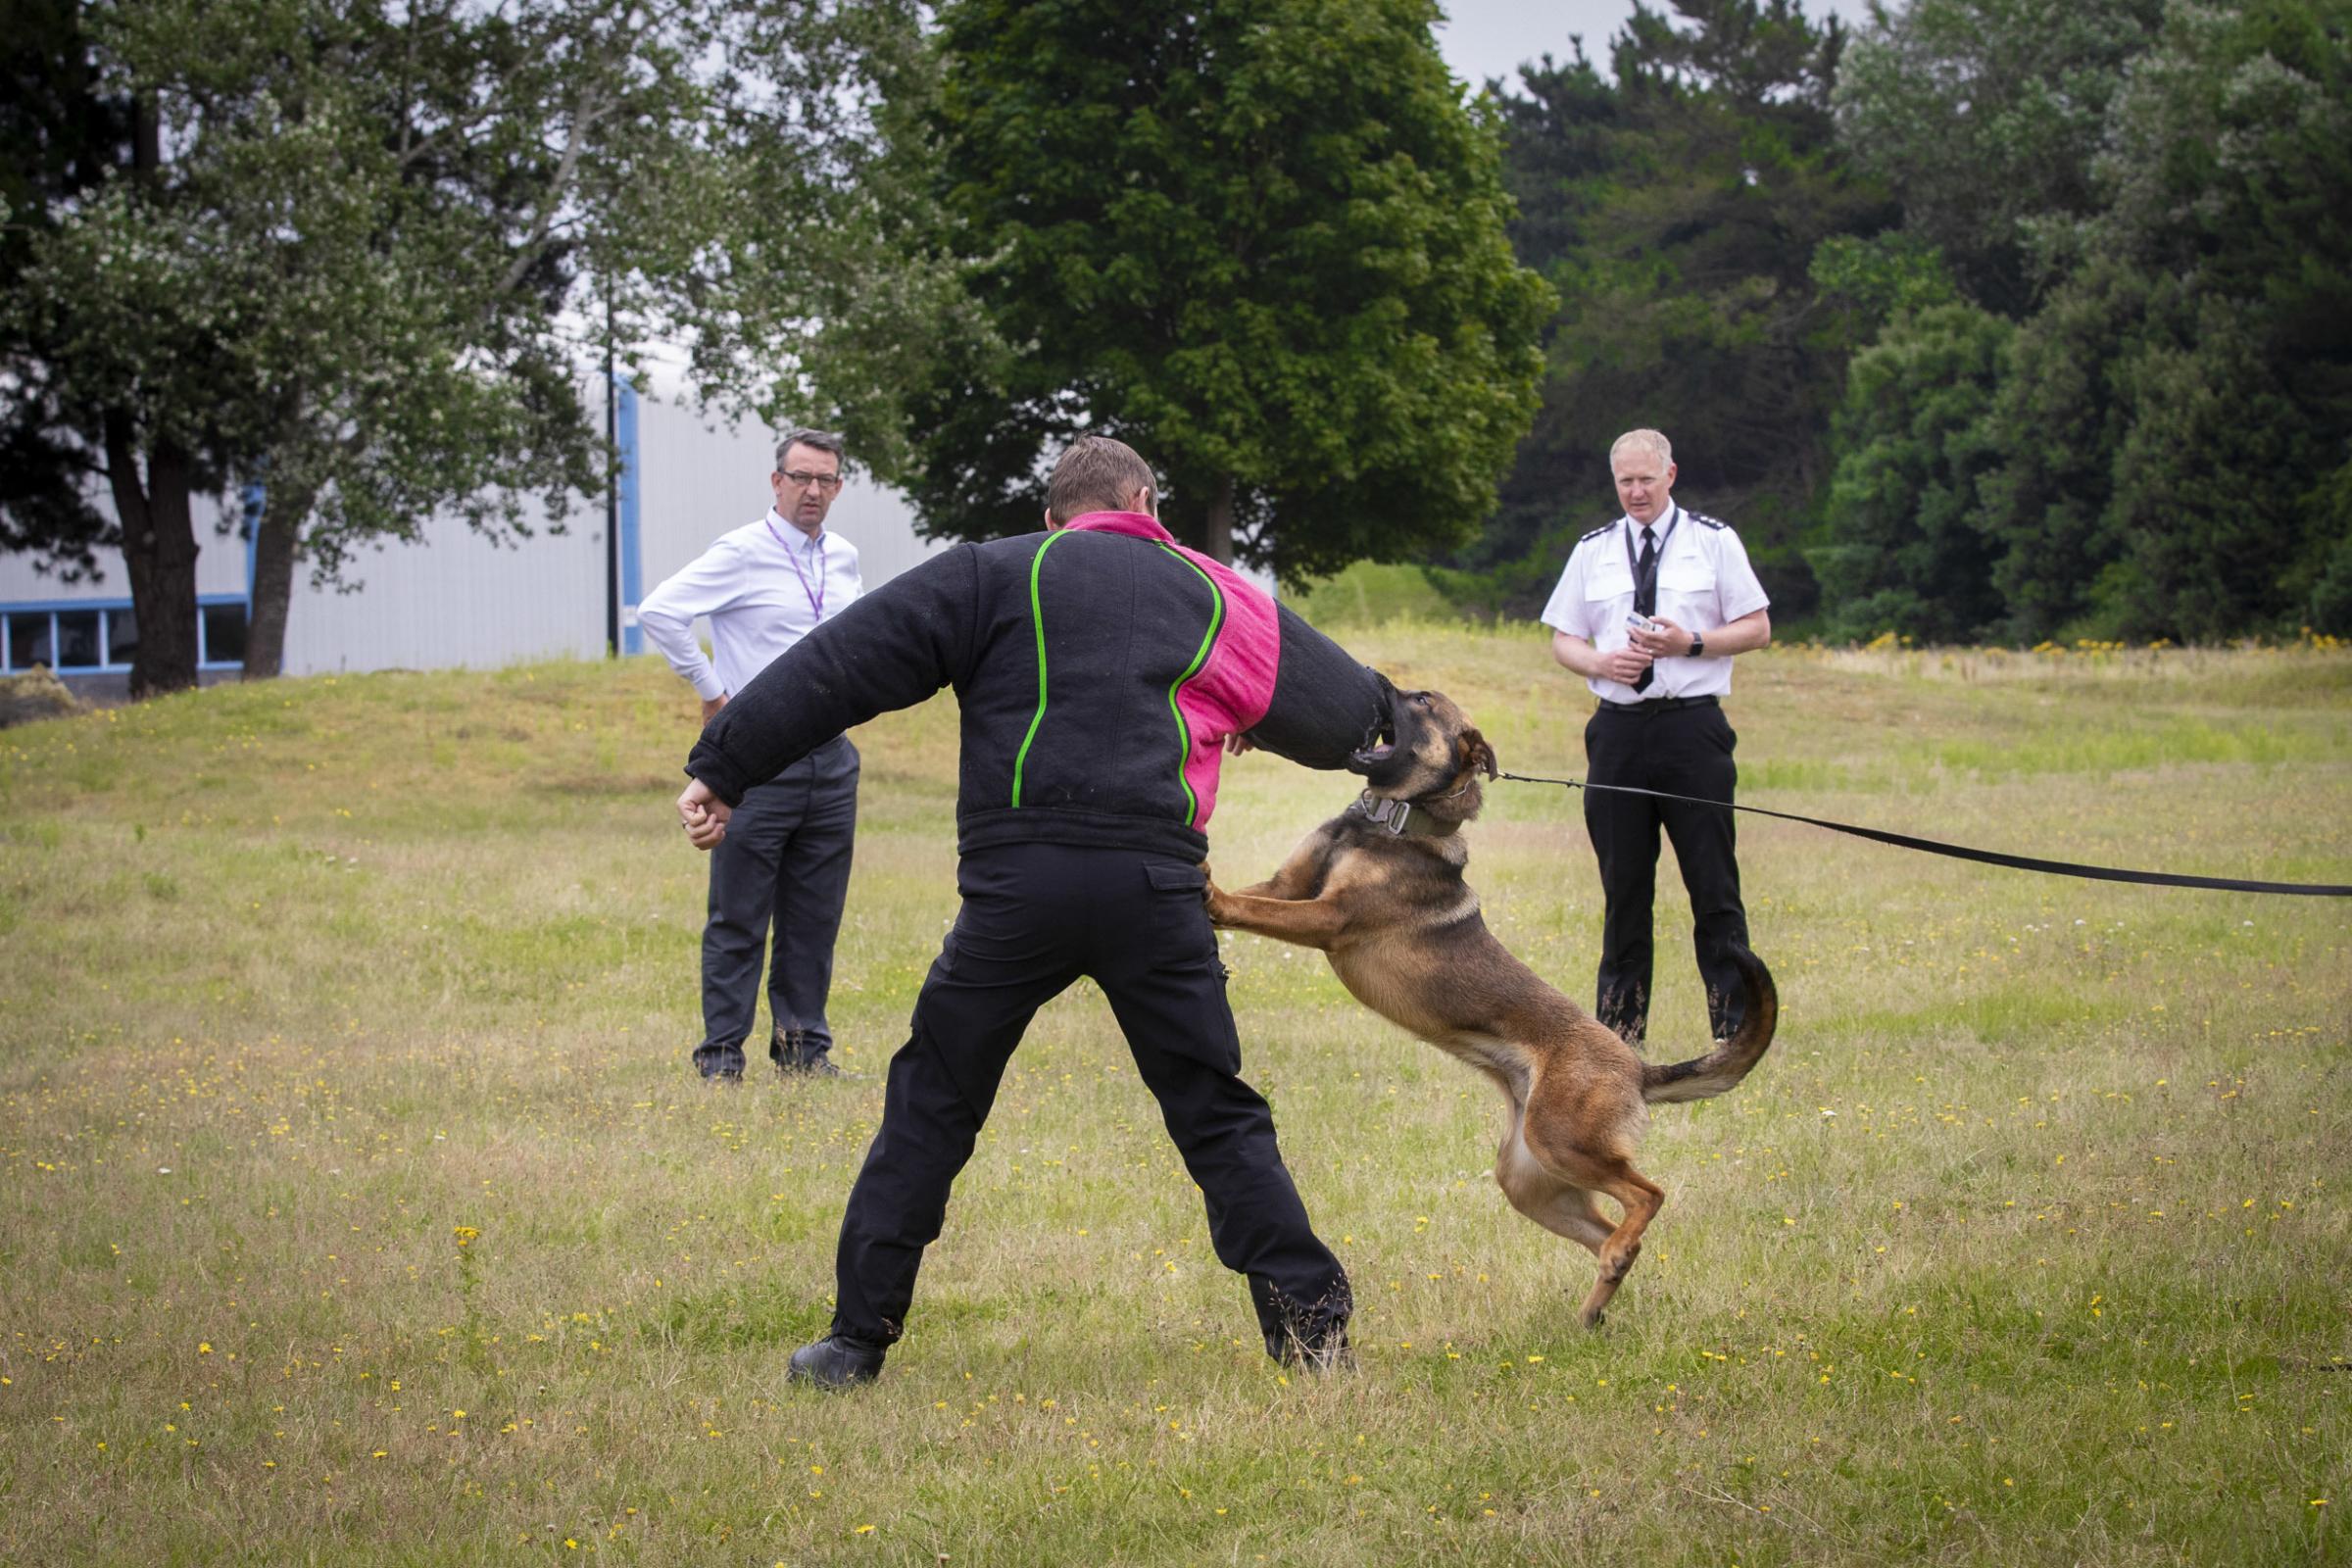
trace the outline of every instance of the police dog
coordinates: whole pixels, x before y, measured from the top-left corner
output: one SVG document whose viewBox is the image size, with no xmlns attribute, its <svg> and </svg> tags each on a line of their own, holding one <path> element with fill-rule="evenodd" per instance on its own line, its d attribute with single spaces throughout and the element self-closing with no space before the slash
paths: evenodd
<svg viewBox="0 0 2352 1568">
<path fill-rule="evenodd" d="M 1665 1196 L 1631 1163 L 1651 1103 L 1710 1099 L 1739 1085 L 1768 1049 L 1775 1031 L 1778 996 L 1766 967 L 1750 954 L 1739 953 L 1746 1004 L 1740 1027 L 1705 1055 L 1671 1065 L 1648 1065 L 1620 1038 L 1508 954 L 1484 925 L 1477 896 L 1463 878 L 1468 850 L 1458 830 L 1482 808 L 1484 781 L 1499 771 L 1494 751 L 1453 703 L 1436 692 L 1397 693 L 1393 731 L 1356 754 L 1351 764 L 1369 785 L 1358 803 L 1308 834 L 1270 880 L 1230 893 L 1210 881 L 1205 897 L 1212 923 L 1322 950 L 1344 985 L 1368 1007 L 1492 1077 L 1510 1102 L 1495 1171 L 1501 1189 L 1520 1213 L 1597 1254 L 1600 1275 L 1581 1306 L 1581 1321 L 1594 1327 L 1631 1267 Z M 1614 1199 L 1623 1217 L 1612 1226 L 1596 1208 L 1595 1194 Z"/>
</svg>

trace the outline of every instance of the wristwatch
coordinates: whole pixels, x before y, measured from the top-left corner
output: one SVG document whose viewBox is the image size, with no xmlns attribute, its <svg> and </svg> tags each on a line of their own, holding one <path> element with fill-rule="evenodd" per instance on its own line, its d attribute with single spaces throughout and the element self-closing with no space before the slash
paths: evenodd
<svg viewBox="0 0 2352 1568">
<path fill-rule="evenodd" d="M 1702 634 L 1692 633 L 1690 647 L 1686 657 L 1694 658 L 1702 657 L 1704 652 L 1704 643 Z"/>
</svg>

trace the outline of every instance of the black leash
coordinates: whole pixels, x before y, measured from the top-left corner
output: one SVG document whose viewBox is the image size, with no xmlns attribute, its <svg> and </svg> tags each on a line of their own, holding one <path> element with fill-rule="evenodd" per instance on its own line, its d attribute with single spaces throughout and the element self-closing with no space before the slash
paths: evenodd
<svg viewBox="0 0 2352 1568">
<path fill-rule="evenodd" d="M 1720 808 L 1802 823 L 1897 847 L 1994 865 L 2090 879 L 2141 884 L 2271 894 L 2352 897 L 2352 885 L 2304 884 L 2209 877 L 2093 866 L 2015 856 L 1749 806 L 1713 801 L 1626 786 L 1597 785 L 1575 779 L 1544 778 L 1502 772 L 1499 779 L 1554 785 L 1572 789 L 1599 790 Z"/>
</svg>

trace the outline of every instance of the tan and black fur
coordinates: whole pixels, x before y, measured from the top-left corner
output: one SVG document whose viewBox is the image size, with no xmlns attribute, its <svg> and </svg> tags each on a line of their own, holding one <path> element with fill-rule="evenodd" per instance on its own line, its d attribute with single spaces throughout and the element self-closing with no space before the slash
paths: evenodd
<svg viewBox="0 0 2352 1568">
<path fill-rule="evenodd" d="M 1664 1195 L 1631 1163 L 1651 1104 L 1718 1096 L 1737 1086 L 1767 1051 L 1775 1032 L 1777 998 L 1769 972 L 1752 955 L 1738 955 L 1746 990 L 1744 1019 L 1735 1034 L 1702 1056 L 1670 1065 L 1648 1065 L 1620 1038 L 1512 956 L 1485 927 L 1477 896 L 1463 878 L 1468 850 L 1457 830 L 1482 808 L 1483 779 L 1498 771 L 1494 752 L 1451 702 L 1438 693 L 1398 693 L 1394 739 L 1356 754 L 1355 764 L 1368 780 L 1364 801 L 1309 833 L 1270 880 L 1231 893 L 1210 882 L 1205 898 L 1213 923 L 1323 950 L 1345 987 L 1380 1014 L 1488 1074 L 1502 1089 L 1511 1108 L 1495 1165 L 1498 1183 L 1512 1204 L 1535 1222 L 1594 1251 L 1600 1276 L 1581 1307 L 1582 1322 L 1594 1326 L 1632 1265 Z M 1401 832 L 1375 820 L 1364 808 L 1412 803 Z M 1595 1194 L 1614 1199 L 1623 1215 L 1613 1226 L 1594 1205 Z"/>
</svg>

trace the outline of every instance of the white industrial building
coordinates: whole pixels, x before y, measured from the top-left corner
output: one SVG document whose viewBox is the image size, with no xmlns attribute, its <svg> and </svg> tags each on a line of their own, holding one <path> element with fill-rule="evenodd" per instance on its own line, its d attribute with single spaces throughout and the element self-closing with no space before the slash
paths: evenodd
<svg viewBox="0 0 2352 1568">
<path fill-rule="evenodd" d="M 601 656 L 607 645 L 609 572 L 606 511 L 601 496 L 573 506 L 565 531 L 497 545 L 451 517 L 428 520 L 419 540 L 358 553 L 346 573 L 351 592 L 315 588 L 298 562 L 282 667 L 288 675 L 393 668 L 490 667 L 538 659 Z M 622 463 L 618 536 L 624 653 L 643 651 L 633 612 L 637 600 L 721 534 L 760 516 L 771 500 L 772 434 L 755 424 L 712 427 L 691 406 L 641 398 L 623 386 L 616 422 Z M 128 670 L 134 627 L 127 575 L 118 553 L 101 552 L 99 575 L 74 584 L 36 571 L 30 557 L 0 554 L 0 666 L 12 672 L 47 664 L 74 686 L 120 690 Z M 218 532 L 221 509 L 198 503 L 200 662 L 209 679 L 240 669 L 252 579 L 251 547 L 238 528 Z M 844 486 L 826 525 L 857 546 L 869 589 L 944 547 L 918 539 L 909 506 L 898 493 L 859 476 Z"/>
</svg>

